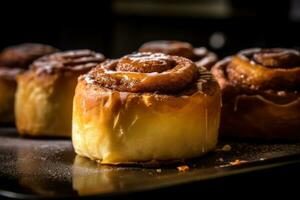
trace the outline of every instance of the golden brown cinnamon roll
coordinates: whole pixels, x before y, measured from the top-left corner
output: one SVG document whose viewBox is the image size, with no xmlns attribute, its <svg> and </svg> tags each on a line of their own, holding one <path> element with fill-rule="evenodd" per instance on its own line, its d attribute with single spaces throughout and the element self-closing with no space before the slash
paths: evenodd
<svg viewBox="0 0 300 200">
<path fill-rule="evenodd" d="M 292 139 L 300 139 L 300 96 L 299 92 L 300 86 L 300 54 L 297 50 L 274 48 L 272 49 L 249 49 L 240 52 L 236 55 L 229 57 L 218 63 L 212 68 L 212 72 L 220 84 L 223 94 L 223 104 L 221 122 L 221 133 L 224 135 L 269 139 L 277 138 Z"/>
<path fill-rule="evenodd" d="M 22 72 L 22 70 L 18 68 L 12 68 L 0 67 L 0 123 L 12 123 L 14 120 L 14 103 L 16 87 L 17 87 L 16 80 L 16 76 Z"/>
<path fill-rule="evenodd" d="M 158 40 L 159 41 L 154 41 L 148 42 L 144 44 L 139 48 L 139 52 L 165 53 L 164 54 L 180 56 L 187 58 L 195 62 L 196 66 L 201 66 L 206 68 L 209 69 L 216 63 L 218 59 L 216 54 L 210 51 L 209 51 L 204 47 L 194 48 L 190 43 L 178 41 L 174 41 Z"/>
<path fill-rule="evenodd" d="M 107 61 L 94 68 L 86 75 L 80 77 L 76 88 L 73 105 L 72 138 L 76 153 L 105 164 L 119 164 L 156 161 L 178 160 L 190 158 L 202 155 L 215 147 L 217 141 L 220 109 L 220 88 L 209 72 L 203 67 L 197 68 L 193 62 L 186 58 L 158 53 L 148 53 L 129 54 L 117 60 Z"/>
<path fill-rule="evenodd" d="M 25 134 L 33 136 L 70 136 L 71 134 L 72 102 L 77 81 L 78 76 L 88 71 L 104 60 L 104 55 L 88 50 L 76 50 L 52 54 L 41 58 L 37 60 L 30 66 L 30 70 L 19 76 L 17 80 L 18 86 L 16 97 L 15 114 L 16 112 L 16 125 L 21 135 Z"/>
<path fill-rule="evenodd" d="M 5 48 L 0 54 L 0 66 L 1 64 L 0 71 L 0 123 L 11 124 L 14 122 L 14 98 L 16 90 L 16 86 L 17 84 L 15 79 L 17 74 L 19 74 L 23 69 L 27 68 L 30 63 L 35 59 L 44 55 L 57 51 L 58 50 L 48 45 L 38 44 L 31 44 L 22 44 Z"/>
</svg>

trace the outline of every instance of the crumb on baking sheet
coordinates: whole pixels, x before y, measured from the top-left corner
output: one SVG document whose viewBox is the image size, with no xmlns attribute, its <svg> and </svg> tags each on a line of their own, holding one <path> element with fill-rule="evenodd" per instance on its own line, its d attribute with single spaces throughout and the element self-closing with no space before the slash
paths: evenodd
<svg viewBox="0 0 300 200">
<path fill-rule="evenodd" d="M 228 144 L 226 144 L 222 147 L 218 147 L 220 148 L 215 149 L 215 152 L 222 152 L 223 151 L 228 152 L 232 150 L 232 146 Z"/>
<path fill-rule="evenodd" d="M 157 174 L 158 173 L 161 173 L 162 171 L 162 169 L 156 169 Z"/>
<path fill-rule="evenodd" d="M 243 164 L 241 163 L 245 163 L 248 161 L 236 159 L 235 161 L 231 162 L 228 163 L 233 166 Z"/>
<path fill-rule="evenodd" d="M 214 168 L 221 168 L 226 167 L 235 166 L 239 165 L 243 163 L 247 163 L 249 161 L 243 160 L 236 159 L 236 160 L 229 162 L 229 163 L 217 166 Z"/>
<path fill-rule="evenodd" d="M 232 148 L 231 145 L 227 144 L 222 147 L 222 151 L 231 151 Z"/>
<path fill-rule="evenodd" d="M 188 167 L 190 166 L 184 165 L 180 166 L 179 167 L 178 165 L 177 170 L 181 172 L 185 172 L 191 169 Z"/>
<path fill-rule="evenodd" d="M 217 158 L 217 161 L 222 162 L 224 162 L 224 160 L 221 156 L 218 160 Z"/>
</svg>

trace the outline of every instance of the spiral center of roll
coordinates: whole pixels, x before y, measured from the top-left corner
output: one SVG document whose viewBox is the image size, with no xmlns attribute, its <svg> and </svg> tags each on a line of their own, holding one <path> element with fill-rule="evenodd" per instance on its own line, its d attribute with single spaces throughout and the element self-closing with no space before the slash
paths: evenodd
<svg viewBox="0 0 300 200">
<path fill-rule="evenodd" d="M 160 53 L 151 53 L 147 52 L 145 53 L 138 53 L 125 56 L 120 59 L 107 61 L 98 65 L 99 66 L 90 71 L 86 77 L 87 82 L 97 83 L 103 87 L 126 92 L 133 92 L 137 93 L 142 92 L 154 92 L 168 94 L 172 94 L 177 93 L 185 89 L 198 79 L 199 72 L 196 66 L 192 61 L 182 57 L 168 55 Z"/>
<path fill-rule="evenodd" d="M 259 52 L 255 53 L 254 52 L 252 59 L 256 62 L 266 67 L 275 68 L 286 68 L 298 66 L 300 65 L 300 53 L 294 50 L 280 49 L 266 49 Z"/>
<path fill-rule="evenodd" d="M 116 71 L 126 71 L 133 72 L 148 73 L 157 72 L 159 73 L 173 68 L 176 64 L 176 63 L 171 57 L 164 54 L 158 53 L 150 54 L 152 53 L 139 53 L 135 54 L 132 54 L 121 58 L 116 66 Z"/>
</svg>

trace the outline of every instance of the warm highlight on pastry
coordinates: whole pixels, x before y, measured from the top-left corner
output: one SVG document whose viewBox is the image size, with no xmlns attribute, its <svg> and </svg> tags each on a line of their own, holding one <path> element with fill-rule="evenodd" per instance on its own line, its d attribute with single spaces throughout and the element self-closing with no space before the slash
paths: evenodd
<svg viewBox="0 0 300 200">
<path fill-rule="evenodd" d="M 80 77 L 76 88 L 73 105 L 72 138 L 74 148 L 77 154 L 93 159 L 105 164 L 123 164 L 180 160 L 199 156 L 213 149 L 217 143 L 220 109 L 220 90 L 218 84 L 204 67 L 197 68 L 193 62 L 186 58 L 158 53 L 138 53 L 125 56 L 117 60 L 106 61 L 92 70 L 86 75 Z"/>
<path fill-rule="evenodd" d="M 16 103 L 15 107 L 16 119 L 16 124 L 20 134 L 22 135 L 41 136 L 71 136 L 72 102 L 77 81 L 78 76 L 89 71 L 92 68 L 104 60 L 104 55 L 88 50 L 75 50 L 51 54 L 37 60 L 30 66 L 30 70 L 18 77 L 18 87 L 16 95 Z"/>
<path fill-rule="evenodd" d="M 17 68 L 12 68 L 0 67 L 0 123 L 13 123 L 14 119 L 14 103 L 16 87 L 17 87 L 16 80 L 16 76 L 22 72 L 22 70 Z"/>
<path fill-rule="evenodd" d="M 250 49 L 239 52 L 238 54 L 225 59 L 214 66 L 212 70 L 221 87 L 223 94 L 223 104 L 221 122 L 221 133 L 224 135 L 269 139 L 277 138 L 280 139 L 300 139 L 300 96 L 299 92 L 300 84 L 300 54 L 297 50 L 275 48 L 273 49 Z"/>
<path fill-rule="evenodd" d="M 139 48 L 139 52 L 165 53 L 164 54 L 180 56 L 187 58 L 195 62 L 196 66 L 200 66 L 209 69 L 216 63 L 218 59 L 216 54 L 210 51 L 209 51 L 204 47 L 194 48 L 190 43 L 178 41 L 156 40 L 158 41 L 151 41 L 144 44 Z"/>
<path fill-rule="evenodd" d="M 48 54 L 53 53 L 58 51 L 58 49 L 48 45 L 43 44 L 27 43 L 23 43 L 25 44 L 20 44 L 13 46 L 8 47 L 3 50 L 0 55 L 0 65 L 17 68 L 28 68 L 28 67 L 32 62 L 38 58 Z"/>
</svg>

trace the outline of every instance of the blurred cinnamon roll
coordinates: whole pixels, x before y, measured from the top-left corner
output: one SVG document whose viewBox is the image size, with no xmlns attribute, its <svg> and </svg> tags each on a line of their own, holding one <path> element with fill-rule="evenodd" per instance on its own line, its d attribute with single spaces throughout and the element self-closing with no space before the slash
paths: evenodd
<svg viewBox="0 0 300 200">
<path fill-rule="evenodd" d="M 36 59 L 42 56 L 58 51 L 59 50 L 51 46 L 43 44 L 27 43 L 22 43 L 24 44 L 20 44 L 13 46 L 8 47 L 3 50 L 0 55 L 0 65 L 17 68 L 28 68 L 29 65 Z"/>
<path fill-rule="evenodd" d="M 164 54 L 180 56 L 187 58 L 195 62 L 196 66 L 201 66 L 206 68 L 209 69 L 216 63 L 218 59 L 216 54 L 210 51 L 209 51 L 204 47 L 194 48 L 190 43 L 179 41 L 178 41 L 156 40 L 158 41 L 151 41 L 144 44 L 139 48 L 139 52 L 165 53 Z"/>
<path fill-rule="evenodd" d="M 14 98 L 16 90 L 17 85 L 16 81 L 16 77 L 22 70 L 27 68 L 30 63 L 37 58 L 50 53 L 57 51 L 58 50 L 48 45 L 38 44 L 32 44 L 28 43 L 26 44 L 22 44 L 5 48 L 0 54 L 0 124 L 12 124 L 14 121 L 14 104 L 15 98 Z"/>
<path fill-rule="evenodd" d="M 12 123 L 14 120 L 14 106 L 15 92 L 17 87 L 16 80 L 16 76 L 22 72 L 22 70 L 18 68 L 14 68 L 0 67 L 0 123 Z"/>
<path fill-rule="evenodd" d="M 15 113 L 16 115 L 16 124 L 20 134 L 22 135 L 41 136 L 63 136 L 67 137 L 71 135 L 71 130 L 72 102 L 78 76 L 88 71 L 104 60 L 104 55 L 88 50 L 73 50 L 75 51 L 70 51 L 55 53 L 41 58 L 37 60 L 30 66 L 30 70 L 25 73 L 17 77 L 18 87 L 16 97 Z"/>
<path fill-rule="evenodd" d="M 229 57 L 218 63 L 212 68 L 212 72 L 220 84 L 223 94 L 223 104 L 221 122 L 221 133 L 224 135 L 269 139 L 277 138 L 290 139 L 300 139 L 299 128 L 300 130 L 300 96 L 299 92 L 300 84 L 300 54 L 297 50 L 276 48 L 270 49 L 257 49 L 244 50 L 233 56 Z"/>
<path fill-rule="evenodd" d="M 175 160 L 180 160 L 199 156 L 213 149 L 217 143 L 220 109 L 220 88 L 209 72 L 203 67 L 197 68 L 193 62 L 186 58 L 158 53 L 151 53 L 147 52 L 128 55 L 116 60 L 109 60 L 99 65 L 87 74 L 80 77 L 75 93 L 73 105 L 72 137 L 75 153 L 106 164 L 117 164 L 157 162 Z"/>
</svg>

